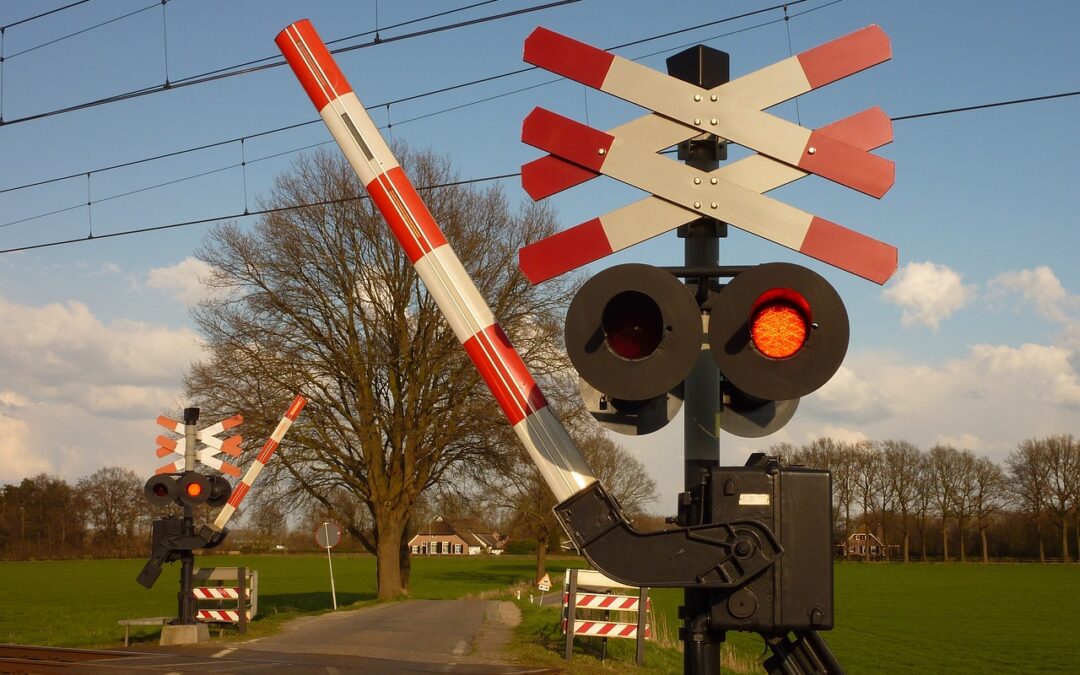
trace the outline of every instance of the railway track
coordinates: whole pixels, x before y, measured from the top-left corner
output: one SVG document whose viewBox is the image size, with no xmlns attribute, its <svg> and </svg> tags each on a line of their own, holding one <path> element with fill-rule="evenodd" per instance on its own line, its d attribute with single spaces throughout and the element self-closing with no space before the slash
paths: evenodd
<svg viewBox="0 0 1080 675">
<path fill-rule="evenodd" d="M 118 651 L 0 644 L 0 673 L 50 673 L 63 672 L 70 673 L 80 665 L 85 665 L 89 662 L 133 657 L 132 653 Z"/>
</svg>

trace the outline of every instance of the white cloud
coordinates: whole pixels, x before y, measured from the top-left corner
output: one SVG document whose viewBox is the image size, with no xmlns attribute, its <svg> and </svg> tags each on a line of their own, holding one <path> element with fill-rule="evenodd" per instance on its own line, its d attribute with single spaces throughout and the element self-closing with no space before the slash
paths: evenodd
<svg viewBox="0 0 1080 675">
<path fill-rule="evenodd" d="M 1014 294 L 1019 295 L 1024 305 L 1032 308 L 1039 314 L 1055 323 L 1069 323 L 1069 318 L 1066 312 L 1068 304 L 1076 304 L 1077 296 L 1070 297 L 1058 278 L 1049 267 L 1041 266 L 1033 269 L 1007 272 L 997 276 L 987 283 L 988 297 L 993 302 L 998 302 Z"/>
<path fill-rule="evenodd" d="M 866 433 L 862 430 L 852 429 L 842 426 L 826 425 L 817 431 L 805 434 L 805 442 L 809 443 L 818 438 L 831 438 L 837 441 L 852 444 L 870 440 Z"/>
<path fill-rule="evenodd" d="M 30 442 L 31 432 L 30 427 L 22 420 L 0 414 L 0 482 L 18 482 L 21 478 L 52 470 L 51 464 L 40 454 L 32 451 Z"/>
<path fill-rule="evenodd" d="M 194 306 L 201 300 L 213 294 L 215 290 L 203 284 L 202 279 L 208 277 L 211 269 L 206 263 L 189 256 L 180 262 L 171 266 L 151 269 L 148 274 L 146 283 L 147 287 L 169 293 L 177 300 L 190 306 Z"/>
<path fill-rule="evenodd" d="M 981 439 L 973 433 L 959 433 L 952 435 L 940 434 L 934 437 L 931 445 L 936 445 L 951 446 L 958 449 L 976 451 L 980 449 L 983 444 Z"/>
<path fill-rule="evenodd" d="M 11 408 L 19 408 L 24 407 L 29 404 L 28 399 L 17 392 L 9 390 L 0 390 L 0 406 Z"/>
<path fill-rule="evenodd" d="M 929 262 L 907 264 L 883 294 L 886 300 L 901 307 L 901 321 L 904 326 L 922 324 L 936 332 L 940 323 L 971 302 L 975 296 L 975 286 L 963 284 L 961 275 L 948 267 Z"/>
</svg>

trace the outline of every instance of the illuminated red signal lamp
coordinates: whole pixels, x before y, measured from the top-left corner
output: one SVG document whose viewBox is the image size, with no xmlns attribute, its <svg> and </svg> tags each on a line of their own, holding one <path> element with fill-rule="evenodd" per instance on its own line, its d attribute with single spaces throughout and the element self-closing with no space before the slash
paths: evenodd
<svg viewBox="0 0 1080 675">
<path fill-rule="evenodd" d="M 844 359 L 849 339 L 849 325 L 846 310 L 837 292 L 824 278 L 807 268 L 789 263 L 765 263 L 739 273 L 720 292 L 712 307 L 709 326 L 709 340 L 712 353 L 724 378 L 746 398 L 762 401 L 786 401 L 800 398 L 818 389 L 834 375 Z"/>
<path fill-rule="evenodd" d="M 769 290 L 755 301 L 750 322 L 750 335 L 755 348 L 764 356 L 774 359 L 784 359 L 794 356 L 806 343 L 811 328 L 809 304 L 804 297 L 792 289 L 780 288 Z"/>
</svg>

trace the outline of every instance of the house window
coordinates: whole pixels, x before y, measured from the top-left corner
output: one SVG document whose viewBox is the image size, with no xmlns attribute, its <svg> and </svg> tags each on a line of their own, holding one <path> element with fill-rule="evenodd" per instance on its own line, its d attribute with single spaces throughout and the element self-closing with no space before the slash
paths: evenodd
<svg viewBox="0 0 1080 675">
<path fill-rule="evenodd" d="M 453 549 L 453 553 L 456 554 L 462 554 L 463 550 L 463 548 L 461 544 L 454 544 Z"/>
<path fill-rule="evenodd" d="M 420 548 L 418 545 L 414 545 L 410 547 L 412 555 L 413 554 L 417 554 L 420 552 Z"/>
<path fill-rule="evenodd" d="M 871 554 L 877 554 L 878 552 L 878 547 L 876 546 L 871 546 Z"/>
</svg>

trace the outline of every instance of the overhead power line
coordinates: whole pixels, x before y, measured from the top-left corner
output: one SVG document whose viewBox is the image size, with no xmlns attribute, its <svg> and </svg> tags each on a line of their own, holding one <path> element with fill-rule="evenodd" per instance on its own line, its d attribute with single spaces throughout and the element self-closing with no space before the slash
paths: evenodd
<svg viewBox="0 0 1080 675">
<path fill-rule="evenodd" d="M 241 136 L 202 144 L 169 152 L 72 173 L 64 175 L 0 189 L 0 194 L 82 177 L 89 173 L 99 173 L 222 146 L 238 143 L 322 122 L 321 117 L 311 119 Z M 388 107 L 537 70 L 534 65 L 488 76 L 382 102 L 369 104 L 369 108 Z M 803 3 L 810 0 L 794 0 L 786 4 L 779 4 L 753 11 L 642 38 L 606 48 L 612 50 L 638 45 L 768 12 Z M 395 123 L 399 125 L 504 97 L 564 79 L 559 78 L 433 112 Z M 443 12 L 389 26 L 382 29 L 397 27 L 450 13 Z M 733 33 L 742 32 L 775 23 L 781 19 L 747 27 Z M 835 4 L 841 0 L 834 1 L 792 16 L 797 16 Z M 376 32 L 369 31 L 332 41 L 328 44 Z M 493 1 L 488 0 L 451 11 L 470 8 Z M 729 34 L 710 38 L 724 37 Z"/>
<path fill-rule="evenodd" d="M 370 199 L 366 194 L 357 197 L 326 200 L 285 206 L 184 221 L 161 225 L 88 236 L 4 249 L 0 249 L 0 254 L 12 253 L 84 242 L 159 231 L 226 220 L 231 220 L 311 207 L 365 200 Z M 433 189 L 495 181 L 520 176 L 520 172 L 457 181 L 416 188 L 421 192 Z"/>
<path fill-rule="evenodd" d="M 0 127 L 4 127 L 137 98 L 149 95 L 210 82 L 278 67 L 285 64 L 284 58 L 276 57 L 272 62 L 230 70 L 226 72 L 214 71 L 146 87 L 66 107 L 28 115 L 8 120 L 0 119 Z M 458 22 L 389 37 L 384 37 L 364 43 L 330 50 L 332 54 L 336 54 L 388 43 L 434 34 L 530 13 L 579 2 L 582 0 L 556 0 L 548 3 Z"/>
<path fill-rule="evenodd" d="M 0 32 L 5 31 L 13 27 L 28 23 L 47 16 L 61 12 L 79 5 L 84 4 L 90 0 L 77 0 L 66 5 L 50 10 L 4 25 L 0 26 Z"/>
<path fill-rule="evenodd" d="M 1051 100 L 1076 96 L 1080 95 L 1080 90 L 1046 95 L 987 103 L 911 114 L 892 117 L 892 121 L 902 121 L 980 110 Z"/>
</svg>

